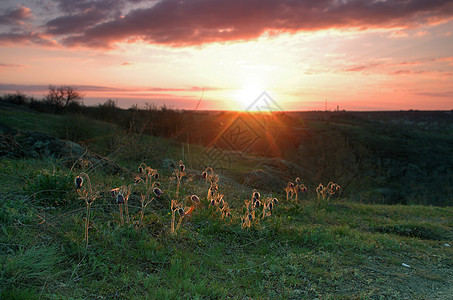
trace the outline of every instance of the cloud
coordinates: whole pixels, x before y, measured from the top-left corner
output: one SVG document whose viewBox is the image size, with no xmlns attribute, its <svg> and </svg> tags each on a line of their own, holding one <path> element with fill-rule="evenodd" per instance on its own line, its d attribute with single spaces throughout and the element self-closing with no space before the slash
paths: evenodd
<svg viewBox="0 0 453 300">
<path fill-rule="evenodd" d="M 422 24 L 433 24 L 453 18 L 453 2 L 446 0 L 405 0 L 372 1 L 364 0 L 325 0 L 313 1 L 303 0 L 299 1 L 287 0 L 194 0 L 190 1 L 176 0 L 163 0 L 150 7 L 132 10 L 123 15 L 99 13 L 96 9 L 84 10 L 83 14 L 68 15 L 47 22 L 48 31 L 57 34 L 63 32 L 70 35 L 63 38 L 63 44 L 70 46 L 82 46 L 108 48 L 119 42 L 138 39 L 147 43 L 177 46 L 199 45 L 206 43 L 254 39 L 266 33 L 275 34 L 286 32 L 311 31 L 335 28 L 340 29 L 366 30 L 372 28 L 396 28 L 401 29 L 417 27 Z M 110 12 L 121 7 L 120 0 L 99 2 L 104 3 L 111 3 Z M 72 5 L 69 0 L 59 1 L 64 5 Z M 78 16 L 82 22 L 75 24 Z M 81 1 L 87 5 L 93 1 Z"/>
<path fill-rule="evenodd" d="M 59 9 L 63 12 L 72 12 L 69 14 L 63 15 L 49 21 L 44 25 L 47 33 L 58 35 L 81 33 L 85 30 L 102 22 L 105 22 L 111 19 L 120 18 L 122 14 L 121 11 L 126 5 L 127 1 L 121 0 L 109 0 L 89 1 L 83 0 L 79 1 L 67 0 L 59 0 L 58 3 Z"/>
<path fill-rule="evenodd" d="M 24 6 L 19 6 L 15 9 L 11 9 L 2 14 L 0 14 L 0 24 L 3 25 L 22 25 L 26 20 L 31 18 L 32 17 L 32 13 L 31 9 Z"/>
<path fill-rule="evenodd" d="M 54 46 L 58 43 L 53 40 L 49 39 L 40 33 L 34 32 L 24 32 L 16 33 L 0 33 L 0 45 L 23 44 L 33 44 L 43 46 Z"/>
<path fill-rule="evenodd" d="M 453 91 L 443 91 L 439 92 L 437 91 L 435 92 L 417 92 L 415 93 L 416 95 L 432 97 L 450 98 L 452 98 L 453 96 Z"/>
<path fill-rule="evenodd" d="M 126 93 L 130 93 L 137 96 L 137 93 L 141 93 L 147 96 L 150 92 L 152 93 L 159 92 L 163 93 L 168 92 L 187 92 L 212 91 L 219 90 L 222 88 L 212 87 L 193 87 L 173 88 L 151 87 L 129 88 L 119 88 L 106 86 L 90 85 L 72 85 L 75 87 L 84 92 L 107 92 Z M 16 90 L 29 92 L 30 91 L 47 91 L 49 86 L 47 85 L 29 85 L 7 84 L 0 84 L 0 90 L 12 91 Z M 0 68 L 8 66 L 9 67 L 15 66 L 16 67 L 22 67 L 22 65 L 14 65 L 4 64 L 0 63 Z"/>
<path fill-rule="evenodd" d="M 22 68 L 27 66 L 24 65 L 16 64 L 4 63 L 0 63 L 0 71 L 3 68 Z"/>
</svg>

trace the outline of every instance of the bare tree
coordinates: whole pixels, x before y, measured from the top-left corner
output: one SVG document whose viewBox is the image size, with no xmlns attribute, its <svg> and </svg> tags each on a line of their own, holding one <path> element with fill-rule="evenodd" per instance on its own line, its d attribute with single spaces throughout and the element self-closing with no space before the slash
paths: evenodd
<svg viewBox="0 0 453 300">
<path fill-rule="evenodd" d="M 57 87 L 49 84 L 49 91 L 45 99 L 50 103 L 55 105 L 59 109 L 63 109 L 67 108 L 71 104 L 83 100 L 84 93 L 79 91 L 76 87 L 70 86 L 63 86 Z"/>
</svg>

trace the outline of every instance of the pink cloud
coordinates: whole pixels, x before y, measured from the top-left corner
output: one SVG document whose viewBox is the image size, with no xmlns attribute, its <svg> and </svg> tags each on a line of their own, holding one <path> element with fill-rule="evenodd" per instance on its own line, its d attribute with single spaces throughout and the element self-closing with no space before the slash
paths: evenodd
<svg viewBox="0 0 453 300">
<path fill-rule="evenodd" d="M 40 33 L 36 32 L 21 32 L 17 33 L 14 32 L 10 33 L 0 33 L 0 45 L 24 44 L 33 44 L 43 46 L 55 46 L 58 44 L 56 41 L 52 40 Z"/>
<path fill-rule="evenodd" d="M 19 6 L 15 9 L 11 9 L 2 14 L 0 14 L 0 24 L 3 25 L 22 25 L 24 21 L 31 18 L 32 17 L 32 13 L 31 9 L 24 6 Z"/>
<path fill-rule="evenodd" d="M 138 39 L 147 43 L 164 44 L 175 46 L 200 45 L 206 43 L 254 39 L 267 32 L 273 34 L 284 32 L 310 31 L 334 28 L 364 30 L 371 28 L 412 28 L 423 24 L 436 23 L 453 17 L 453 2 L 445 0 L 421 1 L 416 0 L 400 1 L 337 1 L 323 0 L 319 1 L 243 0 L 200 0 L 196 1 L 162 0 L 151 7 L 133 10 L 123 15 L 116 15 L 92 11 L 92 14 L 74 14 L 63 16 L 48 22 L 47 32 L 57 34 L 69 34 L 63 38 L 64 45 L 106 48 L 113 47 L 116 42 Z"/>
</svg>

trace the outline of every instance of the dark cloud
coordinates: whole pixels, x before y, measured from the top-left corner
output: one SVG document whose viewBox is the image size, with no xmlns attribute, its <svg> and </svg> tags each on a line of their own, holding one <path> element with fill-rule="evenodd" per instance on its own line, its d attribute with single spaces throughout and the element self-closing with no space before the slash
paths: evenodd
<svg viewBox="0 0 453 300">
<path fill-rule="evenodd" d="M 54 41 L 47 38 L 40 33 L 32 32 L 23 32 L 19 33 L 0 33 L 0 45 L 19 44 L 34 44 L 42 46 L 55 46 L 57 43 Z"/>
<path fill-rule="evenodd" d="M 20 25 L 26 20 L 32 17 L 32 14 L 31 9 L 23 6 L 19 6 L 15 9 L 11 9 L 2 14 L 0 14 L 0 24 L 3 25 Z"/>
<path fill-rule="evenodd" d="M 89 1 L 83 0 L 79 1 L 67 0 L 59 0 L 58 3 L 59 8 L 63 15 L 49 21 L 45 24 L 46 32 L 51 34 L 58 35 L 80 33 L 82 33 L 89 28 L 102 22 L 121 17 L 121 11 L 125 6 L 127 1 L 121 0 L 109 0 Z"/>
<path fill-rule="evenodd" d="M 207 43 L 257 38 L 264 33 L 277 34 L 281 32 L 311 31 L 331 28 L 364 30 L 370 28 L 414 27 L 426 23 L 449 19 L 453 17 L 453 2 L 446 0 L 397 0 L 379 1 L 357 0 L 321 0 L 317 1 L 299 0 L 193 0 L 189 1 L 179 0 L 163 0 L 150 7 L 131 11 L 125 15 L 101 22 L 87 28 L 81 33 L 81 28 L 76 26 L 73 34 L 64 38 L 63 43 L 70 46 L 110 47 L 116 42 L 132 39 L 140 39 L 146 42 L 160 44 L 167 44 L 175 46 L 196 45 Z M 68 29 L 65 33 L 72 33 Z"/>
</svg>

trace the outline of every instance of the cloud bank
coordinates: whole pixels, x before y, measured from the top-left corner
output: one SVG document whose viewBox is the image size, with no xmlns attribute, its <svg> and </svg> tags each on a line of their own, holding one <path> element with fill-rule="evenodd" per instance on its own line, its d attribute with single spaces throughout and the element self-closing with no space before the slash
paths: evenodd
<svg viewBox="0 0 453 300">
<path fill-rule="evenodd" d="M 193 0 L 189 1 L 175 0 L 163 0 L 150 7 L 133 10 L 125 15 L 81 29 L 75 25 L 73 32 L 65 31 L 71 35 L 62 40 L 67 46 L 109 47 L 116 42 L 138 39 L 151 44 L 168 44 L 174 46 L 201 45 L 207 43 L 254 39 L 266 33 L 275 34 L 286 32 L 313 31 L 333 28 L 363 30 L 370 28 L 402 28 L 415 27 L 421 24 L 441 22 L 453 17 L 453 2 L 444 0 L 391 0 L 385 1 L 351 0 L 347 1 L 335 0 L 304 1 L 286 0 Z M 54 20 L 54 31 L 63 26 Z M 90 18 L 90 14 L 85 14 L 86 19 Z"/>
<path fill-rule="evenodd" d="M 265 34 L 293 33 L 304 31 L 314 31 L 327 29 L 362 30 L 378 28 L 412 28 L 425 24 L 434 24 L 447 21 L 453 18 L 453 2 L 449 0 L 322 0 L 315 1 L 305 0 L 165 0 L 158 1 L 124 0 L 73 1 L 69 0 L 59 0 L 55 2 L 59 10 L 58 16 L 44 22 L 41 27 L 44 35 L 50 36 L 64 45 L 72 47 L 78 46 L 100 48 L 112 48 L 117 42 L 140 41 L 152 44 L 162 44 L 178 47 L 200 45 L 208 43 L 247 40 L 257 38 Z M 19 22 L 27 16 L 26 7 L 20 7 L 15 10 L 10 10 L 0 15 L 0 24 Z"/>
</svg>

